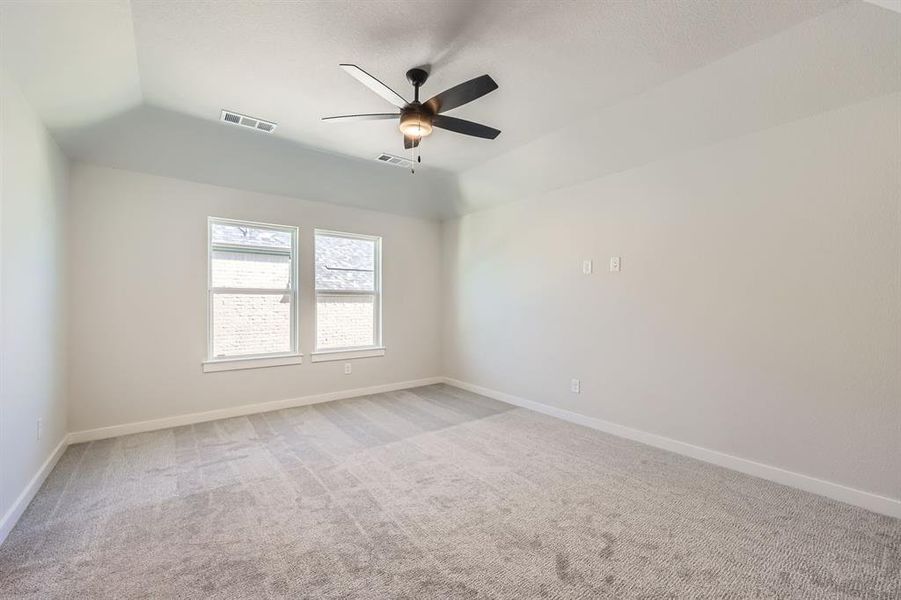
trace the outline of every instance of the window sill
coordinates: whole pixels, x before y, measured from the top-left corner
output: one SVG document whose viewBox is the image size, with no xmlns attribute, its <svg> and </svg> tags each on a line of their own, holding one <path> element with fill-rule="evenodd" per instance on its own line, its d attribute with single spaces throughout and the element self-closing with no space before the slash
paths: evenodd
<svg viewBox="0 0 901 600">
<path fill-rule="evenodd" d="M 386 347 L 373 347 L 369 348 L 352 349 L 336 350 L 331 350 L 315 352 L 311 353 L 311 362 L 315 362 L 336 361 L 352 359 L 376 357 L 384 356 L 386 351 Z"/>
<path fill-rule="evenodd" d="M 203 372 L 215 372 L 281 366 L 302 364 L 303 354 L 270 357 L 242 358 L 211 360 L 202 363 L 203 368 Z"/>
</svg>

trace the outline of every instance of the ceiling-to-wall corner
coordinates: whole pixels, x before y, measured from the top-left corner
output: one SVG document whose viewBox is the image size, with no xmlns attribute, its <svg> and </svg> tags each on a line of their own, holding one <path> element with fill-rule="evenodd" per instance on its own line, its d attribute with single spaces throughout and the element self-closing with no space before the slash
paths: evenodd
<svg viewBox="0 0 901 600">
<path fill-rule="evenodd" d="M 896 89 L 900 63 L 885 36 L 897 34 L 896 15 L 875 4 L 837 0 L 759 3 L 731 1 L 695 5 L 647 3 L 582 3 L 560 12 L 554 3 L 478 3 L 437 5 L 411 28 L 412 12 L 389 0 L 376 0 L 345 10 L 340 30 L 334 27 L 334 4 L 236 4 L 116 1 L 102 2 L 77 1 L 3 4 L 3 60 L 62 147 L 75 159 L 151 173 L 437 219 L 444 219 L 638 166 L 689 149 L 745 134 Z M 444 131 L 436 132 L 421 146 L 423 161 L 415 174 L 374 162 L 380 152 L 402 154 L 402 139 L 394 121 L 327 126 L 320 117 L 345 112 L 386 110 L 390 107 L 339 70 L 338 62 L 357 61 L 400 91 L 410 92 L 402 73 L 416 64 L 431 63 L 427 95 L 487 72 L 501 87 L 478 102 L 456 110 L 454 116 L 493 125 L 504 133 L 494 141 L 480 140 Z M 223 108 L 278 122 L 277 133 L 268 137 L 223 128 L 217 121 Z M 497 30 L 513 18 L 518 27 Z"/>
<path fill-rule="evenodd" d="M 901 16 L 867 3 L 851 3 L 837 8 L 611 106 L 565 121 L 559 128 L 460 174 L 460 212 L 472 212 L 635 168 L 686 151 L 777 126 L 901 90 Z"/>
<path fill-rule="evenodd" d="M 457 182 L 455 175 L 433 168 L 419 168 L 415 173 L 378 162 L 338 155 L 303 146 L 288 140 L 155 107 L 144 105 L 88 127 L 57 130 L 56 137 L 67 154 L 80 161 L 129 170 L 224 186 L 431 219 L 440 219 L 451 215 L 458 202 Z"/>
<path fill-rule="evenodd" d="M 901 14 L 901 0 L 862 0 L 865 2 L 890 10 L 895 12 Z"/>
<path fill-rule="evenodd" d="M 143 99 L 136 57 L 136 49 L 130 3 L 126 0 L 115 0 L 106 2 L 38 2 L 4 3 L 0 7 L 0 55 L 8 73 L 18 84 L 23 94 L 50 130 L 97 123 L 140 105 Z"/>
</svg>

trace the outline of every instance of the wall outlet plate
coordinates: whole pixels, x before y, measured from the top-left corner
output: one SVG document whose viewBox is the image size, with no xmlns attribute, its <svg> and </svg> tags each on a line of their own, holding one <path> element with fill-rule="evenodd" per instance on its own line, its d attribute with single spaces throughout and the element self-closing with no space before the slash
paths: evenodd
<svg viewBox="0 0 901 600">
<path fill-rule="evenodd" d="M 352 373 L 352 363 L 345 363 L 344 366 L 344 374 L 348 375 Z"/>
<path fill-rule="evenodd" d="M 570 390 L 573 393 L 580 393 L 580 380 L 578 379 L 571 379 Z"/>
</svg>

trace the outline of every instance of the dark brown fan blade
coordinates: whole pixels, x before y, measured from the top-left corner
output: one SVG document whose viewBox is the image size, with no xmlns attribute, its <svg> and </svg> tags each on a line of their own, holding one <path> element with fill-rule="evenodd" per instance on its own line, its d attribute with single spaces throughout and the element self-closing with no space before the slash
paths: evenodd
<svg viewBox="0 0 901 600">
<path fill-rule="evenodd" d="M 436 114 L 451 110 L 485 95 L 498 88 L 497 84 L 490 76 L 486 74 L 463 83 L 442 92 L 428 100 L 424 103 Z"/>
<path fill-rule="evenodd" d="M 331 122 L 365 121 L 372 120 L 383 120 L 399 118 L 399 113 L 371 113 L 369 114 L 359 114 L 334 116 L 322 118 L 322 121 Z"/>
<path fill-rule="evenodd" d="M 418 146 L 421 138 L 408 136 L 404 136 L 404 148 L 409 150 L 410 149 Z"/>
<path fill-rule="evenodd" d="M 396 92 L 357 66 L 352 64 L 340 64 L 339 67 L 386 100 L 399 108 L 403 108 L 408 102 Z"/>
<path fill-rule="evenodd" d="M 436 115 L 431 122 L 433 126 L 463 134 L 488 139 L 495 139 L 501 132 L 496 129 L 477 123 L 444 115 Z"/>
</svg>

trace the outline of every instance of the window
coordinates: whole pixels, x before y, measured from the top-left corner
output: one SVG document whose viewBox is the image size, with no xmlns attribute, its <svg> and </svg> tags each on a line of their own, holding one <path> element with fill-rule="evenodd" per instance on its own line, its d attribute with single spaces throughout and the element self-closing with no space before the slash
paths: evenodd
<svg viewBox="0 0 901 600">
<path fill-rule="evenodd" d="M 296 268 L 297 262 L 297 228 L 209 218 L 209 357 L 205 371 L 296 363 L 300 360 L 277 360 L 286 357 L 298 357 Z M 239 360 L 242 366 L 221 367 L 221 363 Z M 262 359 L 257 363 L 248 363 L 246 359 Z"/>
<path fill-rule="evenodd" d="M 381 346 L 381 283 L 380 262 L 381 238 L 317 230 L 315 235 L 316 350 L 312 360 L 335 360 L 344 358 L 384 355 L 384 350 Z"/>
</svg>

